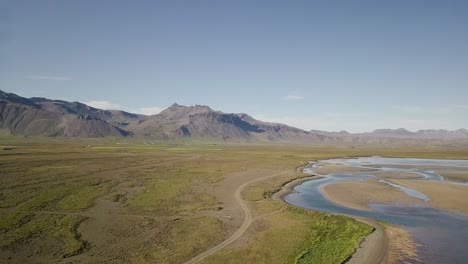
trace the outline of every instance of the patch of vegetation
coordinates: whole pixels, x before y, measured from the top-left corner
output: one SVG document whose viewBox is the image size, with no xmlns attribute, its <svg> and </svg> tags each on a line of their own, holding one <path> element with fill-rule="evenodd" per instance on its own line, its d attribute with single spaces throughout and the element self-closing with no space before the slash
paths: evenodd
<svg viewBox="0 0 468 264">
<path fill-rule="evenodd" d="M 59 185 L 52 186 L 51 188 L 43 188 L 35 191 L 34 195 L 28 195 L 28 199 L 23 202 L 19 208 L 21 210 L 56 210 L 60 209 L 67 210 L 76 210 L 89 208 L 96 197 L 106 193 L 110 190 L 110 184 L 96 184 L 92 181 L 90 182 L 81 184 Z"/>
<path fill-rule="evenodd" d="M 235 167 L 224 163 L 217 163 L 215 159 L 198 158 L 200 159 L 190 160 L 172 167 L 161 166 L 142 176 L 144 182 L 145 190 L 132 197 L 125 203 L 134 209 L 139 210 L 173 214 L 183 212 L 191 212 L 203 210 L 208 210 L 216 208 L 217 202 L 213 195 L 207 194 L 204 187 L 217 182 L 222 179 L 223 175 L 235 170 Z M 197 149 L 189 149 L 189 151 L 200 151 Z"/>
<path fill-rule="evenodd" d="M 72 210 L 85 209 L 90 207 L 95 199 L 100 196 L 109 192 L 111 187 L 109 183 L 104 183 L 95 185 L 88 186 L 84 186 L 73 191 L 73 192 L 62 199 L 57 203 L 56 208 L 66 210 Z"/>
<path fill-rule="evenodd" d="M 26 189 L 2 189 L 4 190 L 0 190 L 0 208 L 8 208 L 16 206 L 25 201 L 31 198 L 35 192 L 31 192 L 30 190 Z"/>
<path fill-rule="evenodd" d="M 45 215 L 46 216 L 36 217 L 32 218 L 28 221 L 20 226 L 8 229 L 2 236 L 2 240 L 0 242 L 0 248 L 8 247 L 17 242 L 21 241 L 26 241 L 34 235 L 45 230 L 51 226 L 53 222 L 52 220 L 53 216 Z"/>
<path fill-rule="evenodd" d="M 180 195 L 190 186 L 190 179 L 184 175 L 180 172 L 173 172 L 169 171 L 162 175 L 158 174 L 154 175 L 153 179 L 147 181 L 146 187 L 145 191 L 133 197 L 128 203 L 131 206 L 136 207 L 142 209 L 160 208 L 163 203 L 173 203 L 173 199 L 174 199 Z"/>
<path fill-rule="evenodd" d="M 364 224 L 344 216 L 338 215 L 331 216 L 322 214 L 322 216 L 316 217 L 314 223 L 310 225 L 309 231 L 311 235 L 302 252 L 295 257 L 294 263 L 300 264 L 311 263 L 343 263 L 358 247 L 363 238 L 372 232 L 372 228 Z"/>
<path fill-rule="evenodd" d="M 221 221 L 213 217 L 206 216 L 192 219 L 181 219 L 173 223 L 169 226 L 164 240 L 159 241 L 155 241 L 155 248 L 149 252 L 139 252 L 133 256 L 131 262 L 136 263 L 182 263 L 188 260 L 193 256 L 202 252 L 208 247 L 213 246 L 223 241 L 226 235 L 225 229 Z"/>
<path fill-rule="evenodd" d="M 55 244 L 61 248 L 59 251 L 62 257 L 71 256 L 83 251 L 86 247 L 86 243 L 80 240 L 79 236 L 76 231 L 76 229 L 81 221 L 85 219 L 84 217 L 71 215 L 69 216 L 64 216 L 45 214 L 41 214 L 30 218 L 28 221 L 17 227 L 6 230 L 2 235 L 2 240 L 0 240 L 0 248 L 16 246 L 20 247 L 26 245 L 31 239 L 44 237 L 55 238 L 55 241 L 48 243 Z"/>
<path fill-rule="evenodd" d="M 251 228 L 251 236 L 248 241 L 241 245 L 223 250 L 207 258 L 202 263 L 305 263 L 316 263 L 325 264 L 342 263 L 358 246 L 360 241 L 372 231 L 371 227 L 347 217 L 316 212 L 291 207 L 284 211 L 254 223 Z"/>
<path fill-rule="evenodd" d="M 9 211 L 11 212 L 2 213 L 2 217 L 0 217 L 0 230 L 1 232 L 5 232 L 11 229 L 13 229 L 19 226 L 29 218 L 33 215 L 32 214 L 27 212 L 21 211 Z"/>
<path fill-rule="evenodd" d="M 251 208 L 252 206 L 254 216 L 259 216 L 270 213 L 275 212 L 281 209 L 282 207 L 282 203 L 278 201 L 267 199 L 269 200 L 263 200 L 252 203 Z"/>
<path fill-rule="evenodd" d="M 87 242 L 81 240 L 81 236 L 78 234 L 77 229 L 80 223 L 87 218 L 74 215 L 68 215 L 56 220 L 56 226 L 49 232 L 60 240 L 64 242 L 63 247 L 61 251 L 62 257 L 68 257 L 82 253 L 88 246 Z"/>
</svg>

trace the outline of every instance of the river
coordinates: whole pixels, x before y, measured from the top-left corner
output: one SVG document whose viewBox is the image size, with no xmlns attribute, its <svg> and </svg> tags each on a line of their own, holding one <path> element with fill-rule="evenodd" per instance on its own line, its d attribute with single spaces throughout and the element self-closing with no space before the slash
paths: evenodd
<svg viewBox="0 0 468 264">
<path fill-rule="evenodd" d="M 468 215 L 461 213 L 456 213 L 430 207 L 426 203 L 412 205 L 390 204 L 369 204 L 373 211 L 365 211 L 344 207 L 327 200 L 320 191 L 321 186 L 342 181 L 360 181 L 375 177 L 364 172 L 340 173 L 320 175 L 324 178 L 304 182 L 293 189 L 297 192 L 285 196 L 285 201 L 290 204 L 306 208 L 332 213 L 336 213 L 359 216 L 387 222 L 405 227 L 412 235 L 415 242 L 419 244 L 418 256 L 422 263 L 467 263 L 468 257 Z M 367 168 L 371 167 L 381 171 L 389 172 L 390 171 L 416 173 L 422 176 L 418 180 L 445 182 L 444 178 L 433 171 L 418 169 L 417 166 L 468 167 L 468 160 L 408 159 L 402 158 L 363 157 L 362 158 L 321 160 L 317 163 L 310 163 L 304 172 L 314 174 L 314 169 L 325 163 L 335 163 L 355 167 Z M 399 189 L 407 195 L 426 201 L 430 199 L 424 193 L 386 181 L 379 180 Z M 413 168 L 396 168 L 388 166 L 399 166 L 401 165 L 410 166 Z M 449 183 L 466 185 L 468 183 Z M 466 198 L 468 204 L 468 192 Z"/>
</svg>

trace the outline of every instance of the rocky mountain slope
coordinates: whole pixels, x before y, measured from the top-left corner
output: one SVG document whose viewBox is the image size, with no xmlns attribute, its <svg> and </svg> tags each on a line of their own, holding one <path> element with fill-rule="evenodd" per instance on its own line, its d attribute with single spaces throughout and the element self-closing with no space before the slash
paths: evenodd
<svg viewBox="0 0 468 264">
<path fill-rule="evenodd" d="M 56 101 L 40 98 L 33 98 L 29 99 L 10 93 L 6 93 L 0 90 L 0 129 L 8 133 L 31 136 L 50 136 L 83 137 L 124 136 L 131 134 L 125 131 L 93 114 L 104 110 L 98 110 L 77 102 L 72 103 L 61 101 Z"/>
<path fill-rule="evenodd" d="M 104 110 L 95 108 L 82 103 L 42 98 L 25 98 L 12 93 L 0 92 L 0 131 L 15 135 L 38 136 L 91 137 L 138 137 L 161 140 L 184 138 L 229 142 L 266 142 L 319 143 L 393 145 L 401 144 L 422 145 L 429 143 L 439 145 L 457 142 L 468 143 L 468 132 L 465 128 L 454 131 L 442 130 L 423 130 L 412 132 L 405 129 L 381 129 L 368 133 L 329 132 L 316 130 L 306 131 L 282 124 L 263 122 L 243 113 L 224 113 L 203 105 L 185 106 L 174 104 L 156 115 L 147 116 L 115 110 Z"/>
<path fill-rule="evenodd" d="M 188 137 L 206 139 L 213 139 L 225 141 L 286 141 L 323 140 L 324 137 L 295 128 L 280 124 L 261 122 L 245 114 L 237 114 L 225 113 L 213 110 L 207 106 L 196 105 L 188 107 L 174 104 L 157 115 L 147 117 L 139 121 L 134 123 L 128 127 L 135 135 L 156 138 L 167 138 Z"/>
<path fill-rule="evenodd" d="M 245 142 L 258 141 L 292 142 L 305 141 L 315 141 L 334 140 L 326 137 L 281 124 L 263 122 L 255 119 L 245 114 L 231 114 L 213 110 L 207 106 L 196 105 L 188 107 L 174 104 L 157 115 L 147 116 L 120 111 L 112 111 L 97 109 L 78 102 L 70 102 L 59 100 L 52 100 L 44 98 L 26 98 L 10 93 L 0 92 L 0 129 L 12 134 L 25 135 L 79 137 L 130 136 L 160 139 L 171 139 L 184 137 L 220 141 L 241 141 Z"/>
</svg>

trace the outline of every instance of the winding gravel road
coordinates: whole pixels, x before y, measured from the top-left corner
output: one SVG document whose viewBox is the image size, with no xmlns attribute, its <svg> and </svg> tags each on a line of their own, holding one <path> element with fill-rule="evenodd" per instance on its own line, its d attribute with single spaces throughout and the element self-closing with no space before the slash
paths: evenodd
<svg viewBox="0 0 468 264">
<path fill-rule="evenodd" d="M 247 205 L 241 196 L 242 190 L 248 185 L 258 181 L 264 180 L 268 178 L 274 177 L 286 174 L 291 171 L 289 170 L 280 173 L 252 180 L 245 183 L 241 185 L 236 189 L 235 196 L 236 201 L 239 205 L 244 213 L 245 216 L 243 224 L 236 231 L 234 234 L 219 244 L 198 255 L 183 264 L 192 264 L 196 263 L 213 254 L 229 245 L 241 237 L 244 233 L 249 227 L 253 221 L 251 213 Z"/>
</svg>

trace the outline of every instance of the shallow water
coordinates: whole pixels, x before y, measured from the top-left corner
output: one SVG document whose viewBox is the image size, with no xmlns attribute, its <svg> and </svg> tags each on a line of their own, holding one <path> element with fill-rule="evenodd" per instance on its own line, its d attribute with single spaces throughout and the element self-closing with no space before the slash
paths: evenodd
<svg viewBox="0 0 468 264">
<path fill-rule="evenodd" d="M 371 212 L 353 209 L 335 204 L 326 199 L 320 192 L 320 188 L 328 184 L 343 181 L 359 181 L 375 177 L 364 173 L 337 173 L 328 175 L 324 178 L 305 182 L 295 188 L 296 193 L 289 194 L 285 197 L 285 201 L 296 206 L 327 212 L 361 216 L 404 226 L 413 236 L 415 242 L 421 245 L 419 249 L 419 257 L 422 263 L 467 263 L 468 255 L 468 215 L 454 213 L 424 205 L 374 204 L 368 205 L 374 210 Z M 415 159 L 370 157 L 353 159 L 336 159 L 320 161 L 320 163 L 338 163 L 355 167 L 360 167 L 368 165 L 430 165 L 447 166 L 468 167 L 468 160 L 449 160 Z M 403 169 L 381 168 L 382 171 L 396 171 L 417 173 L 424 177 L 418 180 L 444 181 L 445 180 L 434 172 L 415 169 Z M 425 200 L 429 199 L 425 194 L 396 184 L 394 187 L 398 188 L 410 196 Z M 304 172 L 312 173 L 318 164 L 311 164 Z"/>
<path fill-rule="evenodd" d="M 354 166 L 377 165 L 418 165 L 425 166 L 423 165 L 432 166 L 441 166 L 464 167 L 468 167 L 468 160 L 429 159 L 405 158 L 388 158 L 382 157 L 375 156 L 371 157 L 362 157 L 347 159 L 332 159 L 320 161 L 326 163 L 338 163 L 350 166 Z"/>
<path fill-rule="evenodd" d="M 393 187 L 397 188 L 405 193 L 407 196 L 412 197 L 419 199 L 420 199 L 426 202 L 430 200 L 430 198 L 424 194 L 413 189 L 406 187 L 393 183 L 389 182 L 385 180 L 379 180 L 379 182 L 385 183 Z"/>
</svg>

